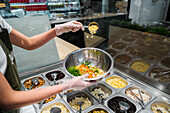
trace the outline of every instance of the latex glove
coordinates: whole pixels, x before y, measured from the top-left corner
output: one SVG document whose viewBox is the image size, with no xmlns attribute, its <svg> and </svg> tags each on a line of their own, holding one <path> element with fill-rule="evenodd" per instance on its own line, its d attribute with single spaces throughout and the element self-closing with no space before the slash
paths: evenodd
<svg viewBox="0 0 170 113">
<path fill-rule="evenodd" d="M 98 83 L 96 82 L 90 82 L 84 81 L 84 78 L 88 77 L 90 75 L 86 74 L 81 76 L 73 78 L 72 79 L 67 81 L 63 83 L 63 91 L 66 91 L 71 89 L 76 90 L 81 90 L 88 86 Z"/>
<path fill-rule="evenodd" d="M 79 30 L 80 29 L 84 30 L 83 29 L 82 27 L 83 25 L 79 22 L 75 21 L 71 21 L 63 24 L 55 25 L 55 29 L 56 33 L 57 36 L 62 34 L 64 33 L 71 32 L 69 31 L 75 32 Z"/>
</svg>

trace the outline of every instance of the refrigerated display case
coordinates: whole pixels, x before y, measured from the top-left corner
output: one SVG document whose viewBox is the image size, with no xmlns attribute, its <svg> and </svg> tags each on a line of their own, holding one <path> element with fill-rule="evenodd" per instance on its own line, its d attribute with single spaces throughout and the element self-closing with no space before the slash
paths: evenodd
<svg viewBox="0 0 170 113">
<path fill-rule="evenodd" d="M 9 4 L 8 12 L 12 15 L 19 17 L 27 16 L 48 15 L 50 19 L 51 19 L 62 18 L 60 19 L 71 17 L 75 17 L 79 15 L 80 15 L 80 4 L 79 0 L 9 0 L 8 4 Z M 4 17 L 6 16 L 6 12 L 4 15 L 0 14 Z"/>
</svg>

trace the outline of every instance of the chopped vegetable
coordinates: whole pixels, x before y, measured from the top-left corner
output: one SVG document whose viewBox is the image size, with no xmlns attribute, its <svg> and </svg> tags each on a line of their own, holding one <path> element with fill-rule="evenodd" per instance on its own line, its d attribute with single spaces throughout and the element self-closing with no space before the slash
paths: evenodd
<svg viewBox="0 0 170 113">
<path fill-rule="evenodd" d="M 97 67 L 91 66 L 90 64 L 92 63 L 87 61 L 84 63 L 80 63 L 82 64 L 77 66 L 73 66 L 69 68 L 68 67 L 68 71 L 73 75 L 76 76 L 80 76 L 85 74 L 89 74 L 88 78 L 94 78 L 100 76 L 104 74 L 104 71 L 100 69 Z"/>
<path fill-rule="evenodd" d="M 79 69 L 76 69 L 76 66 L 73 66 L 68 68 L 68 72 L 75 76 L 81 76 L 79 73 Z"/>
</svg>

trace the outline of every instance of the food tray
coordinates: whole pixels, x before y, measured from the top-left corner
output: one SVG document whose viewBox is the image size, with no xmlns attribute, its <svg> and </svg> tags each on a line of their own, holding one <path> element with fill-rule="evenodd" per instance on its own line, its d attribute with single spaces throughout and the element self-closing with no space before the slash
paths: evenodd
<svg viewBox="0 0 170 113">
<path fill-rule="evenodd" d="M 36 111 L 35 109 L 36 113 L 41 113 L 41 112 L 43 109 L 44 108 L 48 106 L 49 105 L 56 103 L 60 103 L 64 104 L 67 109 L 68 109 L 70 113 L 74 113 L 73 112 L 66 102 L 61 98 L 59 98 L 54 101 L 48 103 L 44 105 L 41 109 L 36 109 Z"/>
<path fill-rule="evenodd" d="M 95 106 L 88 108 L 90 109 L 85 110 L 85 113 L 88 113 L 93 110 L 100 110 L 98 109 L 102 110 L 101 109 L 105 111 L 105 112 L 112 113 L 114 112 L 109 111 L 109 109 L 105 107 L 105 106 L 101 104 L 96 104 L 98 105 L 93 105 Z"/>
<path fill-rule="evenodd" d="M 82 113 L 87 113 L 85 112 L 86 110 L 87 109 L 88 109 L 92 107 L 97 104 L 98 104 L 97 100 L 95 100 L 95 99 L 90 96 L 92 95 L 90 95 L 84 90 L 79 90 L 74 92 L 73 92 L 66 95 L 64 95 L 63 99 L 67 102 L 69 107 L 75 112 L 77 112 L 77 110 L 73 109 L 69 104 L 69 102 L 70 100 L 75 98 L 76 97 L 81 97 L 79 96 L 88 97 L 91 102 L 92 102 L 92 106 L 91 106 L 83 110 L 82 109 Z"/>
<path fill-rule="evenodd" d="M 56 98 L 54 100 L 50 101 L 47 103 L 43 104 L 43 105 L 41 109 L 39 109 L 39 104 L 37 103 L 38 104 L 33 104 L 33 107 L 36 109 L 34 110 L 38 112 L 36 113 L 41 113 L 39 112 L 43 109 L 42 108 L 44 108 L 44 106 L 51 104 L 55 102 L 59 99 L 61 99 L 61 97 L 57 94 L 56 93 Z"/>
<path fill-rule="evenodd" d="M 120 41 L 125 41 L 127 43 L 131 44 L 135 42 L 136 38 L 137 37 L 133 34 L 127 34 L 123 36 L 120 38 Z"/>
<path fill-rule="evenodd" d="M 153 65 L 153 64 L 148 62 L 145 60 L 143 60 L 139 58 L 135 58 L 135 59 L 131 61 L 127 67 L 132 71 L 139 74 L 143 76 L 145 75 L 145 72 L 146 74 L 149 70 Z M 134 61 L 135 62 L 136 61 L 141 61 L 146 63 L 150 65 L 150 68 L 144 72 L 139 72 L 130 68 Z"/>
<path fill-rule="evenodd" d="M 108 98 L 116 93 L 116 91 L 112 88 L 113 89 L 109 88 L 106 84 L 100 83 L 98 83 L 96 84 L 86 88 L 85 89 L 88 93 L 100 103 L 102 102 L 102 99 L 98 98 L 91 94 L 91 91 L 94 91 L 95 88 L 101 88 L 103 92 L 104 90 L 105 94 L 106 92 L 109 93 L 109 97 L 104 98 L 103 101 L 104 101 Z"/>
<path fill-rule="evenodd" d="M 147 109 L 142 109 L 137 113 L 153 113 L 151 110 Z"/>
<path fill-rule="evenodd" d="M 161 63 L 161 62 L 164 58 L 169 57 L 170 60 L 170 56 L 164 56 L 160 61 L 158 64 L 163 67 L 166 68 L 170 68 L 166 66 Z M 170 62 L 170 61 L 169 60 L 169 62 Z M 170 65 L 170 64 L 169 63 L 169 65 Z"/>
<path fill-rule="evenodd" d="M 130 64 L 132 60 L 133 62 L 134 57 L 133 59 L 132 55 L 125 53 L 120 53 L 116 55 L 115 54 L 114 60 L 116 64 L 121 65 L 124 67 L 127 67 L 129 64 L 129 62 Z M 124 64 L 125 63 L 120 63 L 116 62 L 116 58 L 119 57 L 121 56 L 119 55 L 128 55 L 126 56 L 131 57 L 130 61 Z M 121 61 L 122 61 L 122 60 L 121 59 Z"/>
<path fill-rule="evenodd" d="M 132 103 L 133 103 L 136 108 L 136 112 L 134 113 L 137 113 L 140 109 L 141 111 L 141 106 L 137 103 L 134 101 L 133 101 L 128 97 L 124 95 L 120 92 L 118 93 L 117 93 L 114 95 L 108 98 L 107 99 L 104 103 L 104 104 L 107 108 L 108 109 L 110 110 L 108 111 L 115 112 L 109 108 L 107 104 L 109 100 L 115 97 L 122 97 L 126 99 Z"/>
<path fill-rule="evenodd" d="M 28 90 L 29 89 L 25 88 L 24 83 L 26 80 L 36 77 L 41 77 L 45 82 L 45 84 L 40 87 L 39 87 L 35 89 L 42 88 L 50 86 L 46 80 L 42 75 L 43 74 L 37 74 L 39 75 L 32 76 L 28 78 L 21 80 L 21 82 L 24 88 L 24 90 Z"/>
<path fill-rule="evenodd" d="M 116 41 L 110 45 L 109 48 L 115 49 L 116 50 L 120 52 L 124 52 L 122 51 L 127 47 L 125 46 L 129 46 L 127 45 L 129 44 L 124 41 Z M 119 48 L 120 47 L 114 48 L 113 46 L 114 44 L 119 43 L 119 42 L 124 44 L 124 47 L 123 45 L 121 49 L 121 47 Z"/>
<path fill-rule="evenodd" d="M 42 73 L 43 76 L 49 84 L 49 85 L 53 86 L 51 85 L 54 85 L 54 82 L 49 80 L 48 79 L 45 75 L 50 72 L 56 71 L 60 71 L 65 75 L 64 78 L 57 80 L 56 83 L 58 83 L 63 80 L 66 79 L 70 78 L 71 77 L 66 74 L 65 73 L 62 69 L 62 67 L 59 68 L 45 72 L 46 73 Z"/>
<path fill-rule="evenodd" d="M 162 101 L 168 103 L 170 106 L 170 99 L 166 97 L 160 96 L 159 97 L 155 99 L 150 103 L 147 105 L 147 109 L 148 109 L 153 113 L 153 112 L 150 107 L 151 107 L 152 104 L 157 101 Z"/>
<path fill-rule="evenodd" d="M 156 68 L 160 68 L 164 70 L 170 70 L 169 68 L 164 67 L 160 65 L 155 65 L 153 66 L 152 66 L 150 70 L 145 74 L 146 78 L 147 76 L 149 80 L 150 79 L 154 81 L 155 82 L 157 82 L 164 85 L 168 87 L 168 85 L 170 84 L 170 80 L 169 82 L 160 82 L 155 80 L 151 78 L 150 77 L 149 75 L 152 70 L 152 69 Z"/>
<path fill-rule="evenodd" d="M 118 51 L 112 48 L 107 48 L 103 50 L 109 53 L 113 58 L 115 55 L 118 54 Z M 108 50 L 110 50 L 109 52 Z M 112 52 L 111 52 L 112 51 Z"/>
<path fill-rule="evenodd" d="M 149 101 L 145 102 L 144 101 L 145 107 L 152 101 L 156 98 L 156 96 L 152 94 L 152 92 L 147 88 L 142 85 L 138 85 L 136 82 L 135 84 L 133 83 L 132 85 L 127 87 L 127 88 L 122 90 L 121 93 L 123 93 L 123 95 L 127 96 L 129 98 L 133 101 L 137 102 L 138 104 L 138 102 L 131 98 L 127 95 L 126 95 L 125 91 L 130 87 L 133 89 L 134 88 L 140 88 L 141 90 L 141 91 L 145 92 L 149 95 L 151 99 Z"/>
<path fill-rule="evenodd" d="M 113 89 L 117 92 L 119 92 L 124 89 L 128 86 L 132 84 L 124 78 L 119 76 L 120 75 L 114 74 L 107 76 L 106 78 L 102 79 L 103 83 L 107 85 L 109 88 Z M 118 88 L 120 89 L 116 88 L 115 88 L 111 86 L 107 83 L 106 84 L 106 79 L 110 77 L 112 78 L 116 78 L 119 77 L 120 78 L 128 84 L 123 88 Z"/>
</svg>

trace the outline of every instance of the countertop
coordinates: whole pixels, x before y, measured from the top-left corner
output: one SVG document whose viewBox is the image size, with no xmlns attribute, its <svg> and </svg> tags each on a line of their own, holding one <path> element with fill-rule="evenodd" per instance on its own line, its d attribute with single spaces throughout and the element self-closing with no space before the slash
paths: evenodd
<svg viewBox="0 0 170 113">
<path fill-rule="evenodd" d="M 80 48 L 62 39 L 58 37 L 56 37 L 55 40 L 56 45 L 58 52 L 60 60 L 63 60 L 67 55 L 73 51 L 78 50 L 76 49 L 80 49 Z M 105 41 L 107 39 L 94 35 L 93 34 L 93 38 L 91 38 L 91 34 L 84 32 L 85 47 L 95 47 Z M 88 35 L 88 39 L 87 37 Z"/>
<path fill-rule="evenodd" d="M 58 52 L 60 60 L 63 60 L 69 53 L 78 49 L 80 49 L 78 47 L 61 39 L 61 38 L 56 37 L 55 39 L 56 45 Z"/>
<path fill-rule="evenodd" d="M 92 19 L 101 18 L 110 17 L 114 16 L 125 15 L 125 13 L 107 13 L 104 15 L 101 13 L 93 13 L 95 14 L 83 17 L 79 17 L 64 19 L 59 19 L 59 18 L 54 20 L 54 19 L 49 21 L 51 22 L 49 23 L 53 24 L 66 22 L 74 20 L 81 20 Z"/>
</svg>

